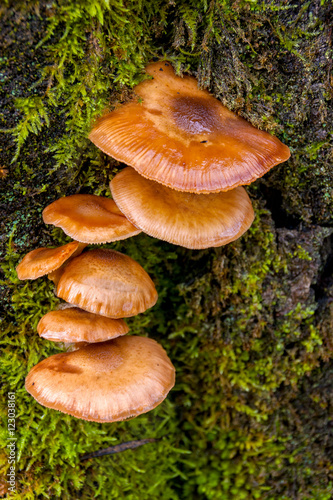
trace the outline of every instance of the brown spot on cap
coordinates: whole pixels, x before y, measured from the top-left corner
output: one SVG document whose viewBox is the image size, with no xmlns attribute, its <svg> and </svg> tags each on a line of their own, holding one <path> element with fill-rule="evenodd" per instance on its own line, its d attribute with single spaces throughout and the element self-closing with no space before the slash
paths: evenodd
<svg viewBox="0 0 333 500">
<path fill-rule="evenodd" d="M 97 122 L 89 136 L 93 143 L 107 154 L 133 167 L 143 176 L 176 190 L 188 192 L 205 193 L 227 191 L 240 185 L 249 184 L 276 165 L 287 160 L 290 155 L 289 149 L 276 138 L 263 131 L 256 129 L 246 121 L 230 111 L 206 91 L 198 89 L 196 80 L 188 75 L 182 78 L 176 76 L 170 64 L 160 72 L 161 63 L 151 63 L 145 70 L 155 79 L 144 81 L 135 88 L 135 92 L 141 99 L 140 104 L 135 99 L 103 117 Z"/>
<path fill-rule="evenodd" d="M 134 169 L 127 167 L 115 176 L 110 185 L 113 197 L 120 208 L 135 225 L 151 236 L 192 249 L 202 249 L 224 245 L 239 238 L 251 225 L 254 218 L 254 214 L 251 202 L 244 188 L 239 187 L 227 192 L 207 194 L 195 194 L 176 191 L 146 179 L 139 175 Z"/>
<path fill-rule="evenodd" d="M 121 337 L 114 340 L 90 345 L 73 352 L 54 355 L 37 364 L 28 374 L 25 386 L 27 391 L 41 404 L 49 408 L 55 409 L 82 419 L 99 422 L 112 422 L 134 417 L 151 410 L 163 401 L 175 383 L 175 370 L 163 348 L 154 340 L 143 337 Z"/>
<path fill-rule="evenodd" d="M 124 320 L 120 319 L 113 319 L 91 313 L 75 307 L 71 307 L 61 310 L 51 311 L 42 317 L 37 326 L 38 334 L 42 337 L 49 340 L 59 342 L 87 342 L 92 343 L 105 341 L 128 333 L 129 329 Z"/>
<path fill-rule="evenodd" d="M 78 241 L 86 243 L 103 243 L 121 240 L 139 234 L 140 231 L 132 225 L 120 211 L 112 199 L 86 194 L 79 194 L 61 198 L 52 203 L 43 210 L 43 219 L 45 223 L 54 225 L 62 228 L 65 233 Z"/>
<path fill-rule="evenodd" d="M 66 267 L 58 283 L 57 296 L 68 302 L 90 312 L 114 318 L 121 318 L 133 316 L 142 312 L 151 307 L 156 303 L 158 296 L 153 283 L 149 276 L 139 264 L 128 256 L 112 250 L 99 248 L 87 252 L 72 260 Z"/>
</svg>

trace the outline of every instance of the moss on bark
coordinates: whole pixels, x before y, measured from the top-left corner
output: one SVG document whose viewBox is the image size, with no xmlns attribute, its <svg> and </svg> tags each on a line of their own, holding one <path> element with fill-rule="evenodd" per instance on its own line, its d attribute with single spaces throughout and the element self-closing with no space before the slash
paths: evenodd
<svg viewBox="0 0 333 500">
<path fill-rule="evenodd" d="M 332 5 L 330 1 L 295 2 L 244 0 L 154 1 L 63 0 L 57 3 L 27 2 L 21 5 L 9 2 L 1 8 L 0 127 L 12 130 L 1 139 L 1 184 L 2 306 L 4 313 L 1 341 L 3 443 L 7 443 L 7 391 L 16 391 L 17 481 L 15 498 L 86 498 L 173 499 L 196 498 L 217 500 L 262 499 L 278 500 L 307 499 L 329 500 L 332 496 L 332 458 L 330 414 L 333 394 L 331 385 L 333 312 L 332 245 L 333 212 L 332 179 L 332 52 L 331 43 Z M 42 225 L 41 210 L 57 197 L 78 192 L 108 194 L 108 183 L 121 165 L 98 151 L 86 138 L 92 121 L 106 107 L 112 108 L 127 100 L 134 85 L 142 79 L 142 68 L 154 57 L 166 57 L 180 73 L 188 71 L 226 105 L 258 127 L 278 135 L 292 149 L 291 159 L 249 187 L 257 215 L 252 228 L 238 241 L 221 248 L 197 252 L 175 247 L 143 235 L 109 246 L 125 252 L 140 262 L 155 280 L 160 296 L 157 307 L 129 321 L 133 334 L 148 334 L 163 344 L 177 368 L 177 387 L 159 408 L 132 421 L 114 424 L 88 423 L 38 406 L 24 390 L 24 376 L 37 361 L 60 350 L 53 343 L 39 340 L 36 330 L 37 320 L 58 302 L 47 279 L 19 283 L 14 267 L 24 254 L 36 246 L 55 245 L 69 241 L 59 230 Z M 124 441 L 159 437 L 159 441 L 123 454 L 80 462 L 80 455 Z M 2 454 L 4 486 L 8 467 L 5 446 Z"/>
</svg>

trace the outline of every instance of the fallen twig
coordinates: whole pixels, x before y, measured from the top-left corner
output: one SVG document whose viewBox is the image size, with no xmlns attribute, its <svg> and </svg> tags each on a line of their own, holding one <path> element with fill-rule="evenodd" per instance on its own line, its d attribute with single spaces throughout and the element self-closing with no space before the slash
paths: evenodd
<svg viewBox="0 0 333 500">
<path fill-rule="evenodd" d="M 120 444 L 103 449 L 84 455 L 80 459 L 81 461 L 96 457 L 101 457 L 99 456 L 114 454 L 119 453 L 125 451 L 129 449 L 134 449 L 149 443 L 156 442 L 158 439 L 149 438 L 148 439 L 128 441 Z"/>
</svg>

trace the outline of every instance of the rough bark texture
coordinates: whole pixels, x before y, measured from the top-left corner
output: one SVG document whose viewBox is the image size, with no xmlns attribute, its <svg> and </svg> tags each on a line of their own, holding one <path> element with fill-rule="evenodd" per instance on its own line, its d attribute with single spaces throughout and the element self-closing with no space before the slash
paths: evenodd
<svg viewBox="0 0 333 500">
<path fill-rule="evenodd" d="M 307 2 L 240 0 L 153 1 L 61 0 L 57 2 L 7 2 L 1 8 L 0 127 L 7 130 L 0 143 L 2 279 L 1 307 L 4 313 L 1 342 L 3 439 L 6 444 L 7 392 L 16 392 L 16 499 L 53 498 L 201 499 L 223 500 L 256 499 L 331 499 L 333 494 L 332 403 L 333 262 L 332 75 L 332 2 L 323 0 Z M 142 235 L 111 246 L 138 259 L 156 283 L 160 297 L 156 308 L 129 321 L 132 334 L 147 334 L 163 343 L 177 369 L 177 386 L 160 408 L 129 422 L 103 425 L 81 421 L 41 407 L 24 391 L 24 379 L 29 369 L 41 359 L 60 350 L 54 343 L 40 340 L 35 330 L 39 318 L 59 302 L 48 279 L 19 283 L 14 268 L 25 253 L 38 246 L 57 245 L 68 241 L 61 231 L 42 224 L 41 210 L 59 196 L 80 192 L 109 195 L 108 182 L 122 165 L 100 153 L 86 138 L 92 122 L 107 105 L 110 109 L 127 100 L 134 85 L 140 81 L 145 64 L 154 57 L 164 57 L 180 72 L 190 72 L 224 104 L 254 125 L 276 135 L 291 148 L 292 158 L 247 188 L 257 210 L 254 225 L 241 239 L 223 248 L 191 252 Z M 81 461 L 79 456 L 126 441 L 157 438 L 157 442 L 122 454 Z M 6 494 L 7 456 L 3 450 L 3 473 L 0 493 Z"/>
</svg>

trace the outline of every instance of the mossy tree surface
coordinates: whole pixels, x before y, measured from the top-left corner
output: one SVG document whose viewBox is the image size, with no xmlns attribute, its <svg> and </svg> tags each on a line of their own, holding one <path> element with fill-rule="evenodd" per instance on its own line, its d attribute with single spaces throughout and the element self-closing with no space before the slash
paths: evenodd
<svg viewBox="0 0 333 500">
<path fill-rule="evenodd" d="M 333 494 L 332 403 L 333 262 L 332 257 L 333 208 L 332 183 L 332 3 L 324 0 L 307 2 L 240 0 L 193 1 L 135 0 L 62 0 L 58 2 L 6 2 L 1 8 L 1 36 L 0 81 L 1 89 L 0 128 L 9 130 L 1 138 L 1 168 L 2 322 L 1 349 L 3 439 L 1 493 L 6 491 L 7 392 L 16 391 L 17 429 L 17 499 L 47 498 L 206 499 L 222 500 L 257 499 L 331 499 Z M 41 407 L 24 391 L 24 378 L 32 365 L 61 349 L 53 343 L 40 340 L 35 330 L 39 318 L 59 302 L 48 279 L 20 283 L 14 268 L 25 253 L 37 246 L 57 245 L 70 240 L 59 230 L 44 226 L 41 219 L 42 208 L 60 196 L 81 192 L 109 195 L 108 182 L 122 165 L 98 151 L 86 138 L 92 122 L 106 108 L 112 109 L 129 98 L 134 85 L 141 81 L 144 65 L 154 57 L 166 58 L 180 74 L 190 72 L 223 103 L 256 126 L 275 134 L 291 148 L 292 158 L 249 187 L 257 215 L 252 228 L 237 241 L 225 247 L 198 252 L 178 248 L 143 235 L 109 246 L 125 252 L 140 262 L 155 280 L 160 298 L 155 308 L 129 321 L 133 334 L 148 334 L 163 344 L 177 368 L 177 386 L 160 408 L 128 422 L 113 424 L 88 423 Z M 80 455 L 125 441 L 157 437 L 157 442 L 117 455 L 80 462 Z"/>
</svg>

